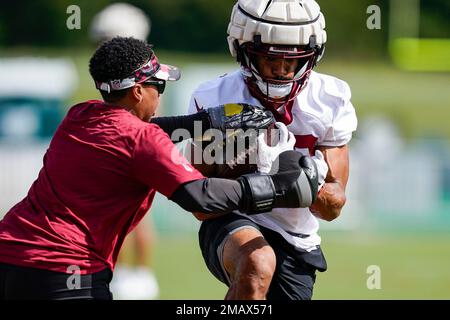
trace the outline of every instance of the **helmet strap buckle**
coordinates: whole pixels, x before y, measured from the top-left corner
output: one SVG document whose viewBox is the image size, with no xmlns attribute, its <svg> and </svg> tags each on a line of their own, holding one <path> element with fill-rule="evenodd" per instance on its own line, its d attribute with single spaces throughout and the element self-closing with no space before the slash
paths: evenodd
<svg viewBox="0 0 450 320">
<path fill-rule="evenodd" d="M 317 39 L 315 35 L 311 35 L 309 39 L 309 41 L 308 48 L 311 49 L 316 49 L 320 46 L 317 45 Z"/>
<path fill-rule="evenodd" d="M 260 47 L 261 49 L 262 43 L 262 39 L 260 34 L 255 34 L 253 38 L 254 47 L 257 51 Z"/>
<path fill-rule="evenodd" d="M 245 61 L 244 54 L 242 47 L 239 45 L 239 41 L 236 39 L 235 41 L 234 39 L 233 45 L 236 52 L 236 59 L 238 63 L 241 63 Z"/>
</svg>

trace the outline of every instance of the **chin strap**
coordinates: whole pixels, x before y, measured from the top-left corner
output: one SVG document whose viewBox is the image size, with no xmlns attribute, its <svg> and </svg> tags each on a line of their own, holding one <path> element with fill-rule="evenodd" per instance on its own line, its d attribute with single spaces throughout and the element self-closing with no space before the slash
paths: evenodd
<svg viewBox="0 0 450 320">
<path fill-rule="evenodd" d="M 289 95 L 283 100 L 279 102 L 274 101 L 267 94 L 265 95 L 260 92 L 260 90 L 249 84 L 251 80 L 245 76 L 245 81 L 250 92 L 252 96 L 258 99 L 263 106 L 267 109 L 272 112 L 276 120 L 276 121 L 284 123 L 285 125 L 289 125 L 293 121 L 292 110 L 296 95 L 298 94 L 295 93 L 297 88 L 299 85 L 296 81 L 293 85 L 293 89 Z M 277 111 L 281 107 L 283 108 L 283 112 Z"/>
</svg>

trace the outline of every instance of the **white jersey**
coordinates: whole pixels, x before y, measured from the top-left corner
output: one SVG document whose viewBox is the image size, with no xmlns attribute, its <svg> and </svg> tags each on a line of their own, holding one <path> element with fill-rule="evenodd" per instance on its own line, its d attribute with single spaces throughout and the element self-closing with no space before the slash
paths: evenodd
<svg viewBox="0 0 450 320">
<path fill-rule="evenodd" d="M 356 130 L 357 124 L 356 114 L 351 101 L 351 92 L 347 83 L 334 77 L 318 73 L 312 72 L 306 86 L 295 99 L 292 109 L 292 122 L 287 126 L 288 130 L 294 134 L 296 138 L 295 150 L 311 155 L 316 146 L 341 146 L 346 144 L 351 140 L 352 132 Z M 319 224 L 317 219 L 308 208 L 276 208 L 269 213 L 247 216 L 258 224 L 278 232 L 290 243 L 304 250 L 310 251 L 320 244 L 321 240 L 318 234 Z M 202 108 L 208 108 L 230 103 L 243 103 L 260 106 L 260 102 L 250 94 L 241 72 L 237 71 L 204 83 L 197 88 L 192 95 L 189 108 L 189 114 L 195 113 Z M 307 238 L 301 235 L 309 235 Z"/>
</svg>

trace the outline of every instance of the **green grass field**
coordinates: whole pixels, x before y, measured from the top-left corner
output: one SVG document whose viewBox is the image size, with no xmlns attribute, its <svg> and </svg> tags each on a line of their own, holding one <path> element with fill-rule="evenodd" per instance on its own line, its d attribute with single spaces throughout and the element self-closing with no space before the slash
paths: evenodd
<svg viewBox="0 0 450 320">
<path fill-rule="evenodd" d="M 322 246 L 328 262 L 328 271 L 317 275 L 316 285 L 313 299 L 450 299 L 450 235 L 446 234 L 373 234 L 345 232 L 327 232 L 322 235 Z M 160 299 L 193 299 L 198 300 L 223 299 L 227 288 L 211 275 L 204 264 L 196 240 L 196 235 L 181 237 L 170 237 L 161 235 L 158 240 L 154 259 L 155 267 L 161 290 Z M 368 290 L 366 283 L 368 278 L 367 269 L 369 265 L 378 265 L 381 270 L 381 289 Z"/>
</svg>

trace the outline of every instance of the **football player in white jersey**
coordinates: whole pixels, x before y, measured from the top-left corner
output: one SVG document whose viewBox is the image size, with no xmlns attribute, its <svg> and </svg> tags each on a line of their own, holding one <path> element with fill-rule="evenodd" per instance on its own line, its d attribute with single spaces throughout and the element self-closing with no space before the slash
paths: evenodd
<svg viewBox="0 0 450 320">
<path fill-rule="evenodd" d="M 245 217 L 238 213 L 203 221 L 199 233 L 200 244 L 205 261 L 210 271 L 221 281 L 230 286 L 225 299 L 311 299 L 317 270 L 325 271 L 327 267 L 320 245 L 319 226 L 318 219 L 332 221 L 338 217 L 346 201 L 345 190 L 349 173 L 348 144 L 357 125 L 355 110 L 350 100 L 351 94 L 348 84 L 334 77 L 312 71 L 324 52 L 326 39 L 325 20 L 318 4 L 313 0 L 239 0 L 233 8 L 228 30 L 228 40 L 231 53 L 240 65 L 240 70 L 201 84 L 192 95 L 189 112 L 193 113 L 201 109 L 229 103 L 244 103 L 261 106 L 272 111 L 277 121 L 284 123 L 295 138 L 295 150 L 313 156 L 319 171 L 320 189 L 316 200 L 310 208 L 275 209 L 270 212 Z"/>
</svg>

